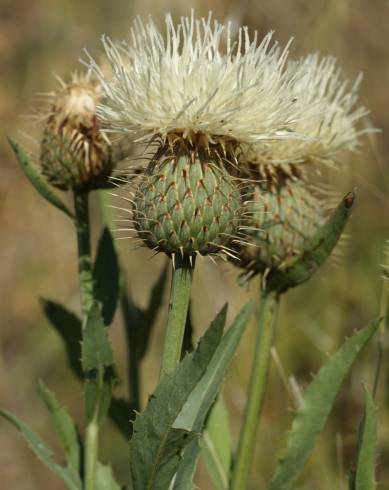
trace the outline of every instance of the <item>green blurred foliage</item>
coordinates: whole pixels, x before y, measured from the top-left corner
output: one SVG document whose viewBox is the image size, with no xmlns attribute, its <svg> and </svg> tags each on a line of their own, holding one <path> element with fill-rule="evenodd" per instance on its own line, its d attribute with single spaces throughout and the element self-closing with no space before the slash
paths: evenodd
<svg viewBox="0 0 389 490">
<path fill-rule="evenodd" d="M 308 283 L 290 292 L 283 301 L 277 327 L 276 350 L 286 378 L 293 377 L 294 383 L 286 387 L 276 363 L 272 367 L 264 414 L 259 432 L 252 489 L 260 488 L 269 481 L 277 455 L 284 446 L 296 392 L 308 383 L 311 375 L 354 329 L 361 327 L 378 314 L 382 284 L 380 267 L 385 240 L 389 238 L 389 193 L 387 88 L 389 84 L 389 4 L 387 0 L 264 0 L 260 1 L 198 0 L 189 4 L 182 0 L 164 0 L 157 3 L 150 0 L 83 0 L 0 0 L 0 33 L 0 115 L 4 129 L 0 144 L 0 223 L 1 227 L 0 306 L 0 404 L 25 420 L 54 445 L 54 436 L 36 391 L 36 379 L 41 378 L 78 421 L 82 420 L 82 389 L 67 367 L 61 339 L 46 325 L 37 296 L 48 296 L 78 310 L 76 251 L 75 237 L 68 219 L 41 199 L 26 181 L 7 144 L 4 132 L 25 141 L 39 136 L 34 124 L 19 117 L 33 113 L 39 105 L 37 94 L 56 89 L 55 73 L 66 79 L 71 71 L 79 69 L 79 60 L 85 47 L 98 57 L 102 32 L 120 40 L 126 36 L 133 15 L 153 15 L 159 23 L 165 11 L 170 10 L 177 16 L 188 13 L 192 5 L 198 14 L 206 14 L 210 8 L 220 20 L 229 19 L 258 30 L 261 36 L 272 28 L 283 45 L 293 35 L 292 56 L 316 51 L 337 56 L 347 78 L 354 79 L 360 70 L 365 73 L 360 99 L 371 111 L 371 125 L 382 129 L 382 133 L 364 138 L 363 152 L 344 157 L 340 170 L 327 172 L 319 178 L 332 186 L 339 196 L 358 186 L 358 201 L 340 254 Z M 337 399 L 335 410 L 300 482 L 300 489 L 330 490 L 347 489 L 346 477 L 356 450 L 358 425 L 363 413 L 363 382 L 371 389 L 376 358 L 375 344 L 358 361 Z M 229 266 L 216 266 L 204 259 L 196 270 L 192 313 L 196 339 L 226 300 L 230 301 L 229 322 L 247 298 L 258 296 L 256 280 L 247 291 L 236 285 L 237 273 Z M 0 461 L 1 487 L 21 490 L 64 489 L 63 485 L 36 459 L 12 429 L 2 424 L 0 432 Z M 122 240 L 120 244 L 121 261 L 126 270 L 131 293 L 141 305 L 147 303 L 149 291 L 164 264 L 163 256 L 150 259 L 150 252 L 132 249 L 130 241 Z M 243 410 L 254 336 L 253 326 L 246 334 L 227 380 L 225 398 L 229 407 L 236 439 Z M 379 424 L 379 455 L 377 471 L 381 489 L 389 488 L 388 340 L 377 396 Z M 144 403 L 156 384 L 162 346 L 163 325 L 167 308 L 162 308 L 142 369 Z M 117 477 L 126 477 L 128 450 L 125 442 L 111 425 L 103 429 L 102 460 L 107 461 L 112 456 Z M 119 373 L 127 372 L 121 316 L 117 314 L 111 332 Z M 95 240 L 101 228 L 99 204 L 96 198 L 92 207 Z M 213 488 L 204 468 L 200 467 L 197 480 L 201 489 Z M 125 392 L 126 381 L 123 373 L 117 394 Z M 29 147 L 38 149 L 32 140 Z"/>
</svg>

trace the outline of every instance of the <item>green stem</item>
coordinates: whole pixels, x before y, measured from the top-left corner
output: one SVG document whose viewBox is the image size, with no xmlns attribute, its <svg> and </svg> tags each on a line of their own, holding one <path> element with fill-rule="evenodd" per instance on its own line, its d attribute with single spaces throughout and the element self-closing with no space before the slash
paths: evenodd
<svg viewBox="0 0 389 490">
<path fill-rule="evenodd" d="M 77 234 L 78 246 L 78 255 L 79 269 L 81 302 L 83 318 L 84 320 L 93 302 L 93 279 L 91 253 L 90 227 L 89 214 L 89 196 L 87 192 L 82 192 L 74 191 L 75 222 Z"/>
<path fill-rule="evenodd" d="M 173 266 L 171 293 L 169 308 L 169 312 L 165 337 L 160 377 L 161 379 L 167 374 L 171 373 L 180 361 L 188 310 L 190 299 L 190 295 L 194 265 L 194 259 L 192 264 L 186 256 L 184 259 L 176 257 Z"/>
<path fill-rule="evenodd" d="M 85 490 L 96 490 L 96 478 L 98 455 L 98 425 L 94 417 L 88 425 L 86 430 L 85 445 Z"/>
<path fill-rule="evenodd" d="M 80 290 L 83 324 L 85 326 L 85 320 L 94 300 L 94 290 L 91 250 L 89 207 L 89 194 L 85 192 L 74 191 L 75 222 L 77 234 Z M 85 490 L 95 490 L 96 486 L 96 475 L 98 456 L 98 426 L 94 416 L 86 427 L 84 456 L 85 462 Z"/>
<path fill-rule="evenodd" d="M 258 323 L 258 329 L 253 362 L 250 377 L 248 392 L 248 396 L 240 436 L 235 464 L 233 473 L 231 490 L 246 490 L 249 482 L 250 469 L 254 453 L 255 447 L 257 429 L 263 405 L 270 363 L 274 331 L 275 317 L 278 302 L 276 293 L 265 291 L 262 294 L 260 315 Z"/>
</svg>

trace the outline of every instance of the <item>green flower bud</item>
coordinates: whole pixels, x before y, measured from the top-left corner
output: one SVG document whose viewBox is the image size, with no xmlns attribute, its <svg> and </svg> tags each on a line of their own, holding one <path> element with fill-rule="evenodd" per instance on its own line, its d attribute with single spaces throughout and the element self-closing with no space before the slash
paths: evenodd
<svg viewBox="0 0 389 490">
<path fill-rule="evenodd" d="M 300 253 L 306 243 L 319 229 L 326 222 L 322 204 L 302 177 L 297 178 L 283 172 L 279 172 L 276 179 L 276 172 L 253 186 L 251 199 L 246 205 L 249 218 L 247 238 L 254 246 L 242 247 L 240 248 L 238 265 L 246 269 L 248 277 L 261 273 L 277 270 L 285 263 Z"/>
<path fill-rule="evenodd" d="M 191 143 L 181 140 L 173 145 L 164 144 L 149 164 L 146 172 L 141 175 L 135 191 L 133 217 L 138 235 L 148 247 L 157 251 L 162 251 L 169 255 L 179 254 L 190 257 L 199 254 L 203 255 L 223 253 L 230 255 L 230 243 L 238 237 L 242 208 L 239 188 L 236 180 L 226 170 L 223 160 L 217 150 L 208 147 L 201 149 Z"/>
<path fill-rule="evenodd" d="M 63 190 L 75 189 L 80 190 L 89 190 L 108 186 L 108 178 L 113 170 L 114 164 L 111 154 L 111 147 L 107 138 L 100 130 L 100 126 L 96 114 L 96 108 L 99 97 L 98 88 L 90 82 L 87 76 L 83 77 L 75 76 L 70 84 L 64 86 L 61 92 L 57 94 L 54 100 L 51 113 L 47 120 L 41 144 L 40 157 L 42 172 L 53 185 Z"/>
</svg>

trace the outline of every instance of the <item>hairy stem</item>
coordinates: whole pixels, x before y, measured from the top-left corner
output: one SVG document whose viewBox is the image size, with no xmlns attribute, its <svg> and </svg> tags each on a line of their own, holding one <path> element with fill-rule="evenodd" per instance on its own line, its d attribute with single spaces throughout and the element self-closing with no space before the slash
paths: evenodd
<svg viewBox="0 0 389 490">
<path fill-rule="evenodd" d="M 93 279 L 91 253 L 91 249 L 90 230 L 88 193 L 75 191 L 74 192 L 75 222 L 77 234 L 78 250 L 79 275 L 80 279 L 80 291 L 83 321 L 93 302 Z"/>
<path fill-rule="evenodd" d="M 278 302 L 276 294 L 265 290 L 262 294 L 260 315 L 258 322 L 258 329 L 253 363 L 252 366 L 248 390 L 248 395 L 240 436 L 235 464 L 233 473 L 231 490 L 246 490 L 248 487 L 250 471 L 255 448 L 256 436 L 259 421 L 262 410 L 270 363 L 274 331 L 275 316 Z"/>
<path fill-rule="evenodd" d="M 176 257 L 173 267 L 171 293 L 169 307 L 169 312 L 165 337 L 160 377 L 161 379 L 167 374 L 171 373 L 180 361 L 183 342 L 190 298 L 190 294 L 194 267 L 194 260 L 191 264 L 187 257 L 183 258 Z"/>
</svg>

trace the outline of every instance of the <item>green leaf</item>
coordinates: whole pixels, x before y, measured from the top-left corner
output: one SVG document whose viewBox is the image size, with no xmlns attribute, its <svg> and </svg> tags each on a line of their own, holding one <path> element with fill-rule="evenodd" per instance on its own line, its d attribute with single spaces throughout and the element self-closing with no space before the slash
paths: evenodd
<svg viewBox="0 0 389 490">
<path fill-rule="evenodd" d="M 182 410 L 179 414 L 175 422 L 173 427 L 201 434 L 203 430 L 206 418 L 218 394 L 225 375 L 239 344 L 240 340 L 249 320 L 251 313 L 251 305 L 245 305 L 236 317 L 233 323 L 218 345 L 209 363 L 203 376 L 196 386 L 190 394 Z M 193 466 L 198 457 L 200 448 L 198 445 L 196 454 L 193 447 L 190 449 Z M 183 464 L 188 464 L 185 460 Z"/>
<path fill-rule="evenodd" d="M 364 391 L 365 397 L 365 413 L 361 424 L 359 436 L 358 453 L 356 463 L 356 467 L 352 472 L 350 479 L 350 490 L 376 490 L 375 469 L 376 450 L 377 438 L 377 409 L 373 399 L 365 387 Z"/>
<path fill-rule="evenodd" d="M 41 173 L 39 169 L 31 160 L 22 147 L 10 138 L 9 139 L 10 144 L 24 173 L 30 182 L 39 193 L 43 197 L 53 205 L 72 219 L 75 218 L 73 214 L 57 195 Z"/>
<path fill-rule="evenodd" d="M 190 443 L 185 450 L 177 472 L 175 476 L 173 485 L 172 490 L 194 490 L 194 483 L 193 481 L 197 465 L 200 450 L 199 441 L 199 437 L 195 437 Z"/>
<path fill-rule="evenodd" d="M 229 420 L 228 412 L 221 396 L 220 396 L 212 408 L 206 424 L 206 429 L 202 437 L 201 454 L 206 464 L 208 470 L 215 485 L 218 490 L 227 490 L 228 486 L 232 455 L 232 443 Z"/>
<path fill-rule="evenodd" d="M 190 394 L 182 410 L 174 423 L 174 427 L 199 432 L 203 429 L 204 422 L 207 415 L 216 398 L 225 375 L 238 346 L 240 340 L 249 320 L 252 308 L 249 304 L 242 308 L 234 320 L 231 326 L 218 345 L 204 375 Z"/>
<path fill-rule="evenodd" d="M 38 387 L 39 393 L 43 400 L 51 415 L 55 430 L 58 436 L 65 453 L 66 461 L 69 468 L 78 474 L 80 470 L 80 451 L 77 431 L 72 419 L 66 409 L 60 406 L 54 394 L 41 382 L 39 382 Z"/>
<path fill-rule="evenodd" d="M 85 372 L 100 368 L 101 366 L 105 367 L 109 367 L 113 365 L 113 355 L 111 346 L 98 305 L 94 304 L 89 311 L 83 331 L 82 354 L 82 363 L 84 371 Z"/>
<path fill-rule="evenodd" d="M 349 193 L 344 197 L 339 205 L 327 221 L 306 244 L 303 251 L 298 255 L 285 263 L 283 267 L 276 270 L 270 273 L 267 278 L 266 285 L 266 290 L 282 293 L 288 289 L 296 286 L 308 280 L 327 259 L 330 255 L 337 243 L 349 219 L 355 200 L 355 193 Z"/>
<path fill-rule="evenodd" d="M 76 375 L 79 380 L 84 381 L 84 375 L 81 363 L 81 349 L 82 331 L 81 320 L 73 313 L 68 310 L 60 304 L 46 299 L 41 299 L 41 304 L 50 323 L 61 336 L 65 343 L 69 365 Z M 134 410 L 130 403 L 126 400 L 113 397 L 111 403 L 109 410 L 110 417 L 126 439 L 130 439 L 132 432 L 132 426 L 129 421 L 134 419 Z"/>
<path fill-rule="evenodd" d="M 202 377 L 221 339 L 226 317 L 226 307 L 224 307 L 211 325 L 200 342 L 195 352 L 186 356 L 179 364 L 173 373 L 164 377 L 151 397 L 144 413 L 136 417 L 133 427 L 133 436 L 130 442 L 130 469 L 131 489 L 136 490 L 166 490 L 178 468 L 181 450 L 190 443 L 195 434 L 179 428 L 174 428 L 173 425 L 190 394 Z"/>
<path fill-rule="evenodd" d="M 229 475 L 231 459 L 232 444 L 228 416 L 226 408 L 220 397 L 214 404 L 207 419 L 206 428 L 201 438 L 197 437 L 193 440 L 185 450 L 184 455 L 175 478 L 174 483 L 173 490 L 193 490 L 194 486 L 193 480 L 200 452 L 206 463 L 208 470 L 217 489 L 224 490 L 228 489 Z"/>
<path fill-rule="evenodd" d="M 98 463 L 97 467 L 96 482 L 96 490 L 121 490 L 120 485 L 116 481 L 113 475 L 111 465 L 103 465 L 102 463 Z"/>
<path fill-rule="evenodd" d="M 82 363 L 85 379 L 85 402 L 86 418 L 88 423 L 95 417 L 99 426 L 103 424 L 109 409 L 111 398 L 113 382 L 115 377 L 113 369 L 113 354 L 111 346 L 98 304 L 94 303 L 88 314 L 83 330 L 82 353 Z"/>
<path fill-rule="evenodd" d="M 81 347 L 82 329 L 81 320 L 73 313 L 60 304 L 47 299 L 41 299 L 41 303 L 46 316 L 50 323 L 61 336 L 64 341 L 66 347 L 69 364 L 71 368 L 79 379 L 83 379 L 83 372 L 81 364 Z"/>
<path fill-rule="evenodd" d="M 358 354 L 362 350 L 379 327 L 380 321 L 376 320 L 367 327 L 357 332 L 353 336 L 346 340 L 340 349 L 328 360 L 308 387 L 305 392 L 302 405 L 297 411 L 288 440 L 288 445 L 286 455 L 279 462 L 269 488 L 271 490 L 286 490 L 291 488 L 293 483 L 303 468 L 314 447 L 316 441 L 324 426 L 341 385 Z"/>
<path fill-rule="evenodd" d="M 94 287 L 95 299 L 102 304 L 102 315 L 106 326 L 110 325 L 113 319 L 117 305 L 119 290 L 119 268 L 117 255 L 115 250 L 114 243 L 111 233 L 108 228 L 104 228 L 102 235 L 99 242 L 93 274 L 94 278 Z"/>
<path fill-rule="evenodd" d="M 82 488 L 81 482 L 78 474 L 73 471 L 70 467 L 66 468 L 55 461 L 55 457 L 53 452 L 42 440 L 38 435 L 29 428 L 27 424 L 26 424 L 15 416 L 4 410 L 0 410 L 0 415 L 10 422 L 12 424 L 21 432 L 29 446 L 38 458 L 43 462 L 60 478 L 64 481 L 68 489 L 73 490 L 81 490 Z"/>
</svg>

